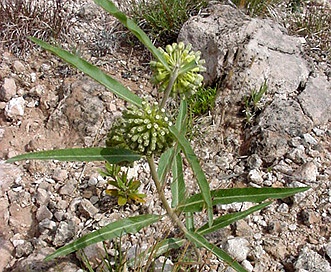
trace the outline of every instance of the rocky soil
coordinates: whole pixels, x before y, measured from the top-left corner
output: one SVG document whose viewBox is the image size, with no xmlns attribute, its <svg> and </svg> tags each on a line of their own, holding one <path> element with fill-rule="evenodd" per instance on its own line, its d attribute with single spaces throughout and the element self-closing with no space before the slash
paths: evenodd
<svg viewBox="0 0 331 272">
<path fill-rule="evenodd" d="M 287 187 L 310 186 L 310 190 L 290 198 L 276 201 L 269 207 L 207 238 L 229 251 L 248 271 L 262 272 L 269 271 L 331 272 L 331 146 L 331 88 L 329 63 L 316 63 L 304 57 L 304 39 L 287 35 L 286 30 L 270 20 L 251 19 L 229 6 L 217 6 L 207 10 L 204 16 L 193 18 L 185 24 L 178 39 L 191 42 L 195 48 L 200 50 L 207 61 L 206 82 L 219 84 L 219 92 L 215 109 L 207 116 L 201 117 L 194 127 L 197 137 L 192 142 L 209 179 L 211 188 L 225 188 L 250 186 Z M 114 119 L 121 114 L 125 104 L 101 86 L 44 51 L 33 51 L 29 56 L 16 57 L 1 47 L 0 76 L 1 83 L 0 100 L 0 232 L 0 271 L 83 271 L 82 255 L 76 254 L 47 263 L 42 261 L 46 255 L 77 237 L 124 217 L 147 213 L 163 213 L 150 179 L 145 161 L 136 163 L 130 174 L 139 178 L 143 184 L 140 190 L 148 195 L 145 204 L 119 207 L 114 199 L 104 194 L 108 184 L 98 173 L 101 163 L 44 162 L 29 161 L 12 164 L 5 163 L 5 159 L 26 152 L 66 147 L 103 146 L 105 137 Z M 99 66 L 139 95 L 157 95 L 149 83 L 148 54 L 138 47 L 120 43 L 116 38 L 124 33 L 112 32 L 105 43 L 95 42 L 103 22 L 114 25 L 94 4 L 74 2 L 73 6 L 75 11 L 70 37 L 79 42 L 82 56 Z M 130 258 L 150 247 L 170 230 L 170 235 L 177 235 L 167 219 L 144 230 L 136 235 L 123 238 L 122 248 Z M 268 91 L 263 101 L 263 107 L 252 125 L 245 124 L 242 103 L 244 96 L 260 86 L 266 78 L 268 82 Z M 105 253 L 101 243 L 87 248 L 85 253 L 96 271 L 105 271 L 101 261 Z M 204 271 L 232 271 L 206 252 Z M 220 214 L 250 208 L 250 203 L 216 206 L 215 213 Z M 168 257 L 166 271 L 170 271 L 175 261 Z M 164 257 L 156 262 L 156 271 L 161 271 Z M 109 255 L 114 256 L 114 243 L 109 243 Z M 195 184 L 187 182 L 192 192 L 198 189 Z M 186 180 L 191 180 L 192 173 L 185 169 Z M 166 196 L 171 198 L 170 190 L 166 189 Z M 69 42 L 63 47 L 71 48 Z M 200 224 L 206 218 L 199 218 Z"/>
</svg>

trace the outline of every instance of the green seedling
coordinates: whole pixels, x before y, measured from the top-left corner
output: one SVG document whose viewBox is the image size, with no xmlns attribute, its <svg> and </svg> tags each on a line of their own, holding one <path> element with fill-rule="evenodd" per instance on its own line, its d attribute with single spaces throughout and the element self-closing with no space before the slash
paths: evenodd
<svg viewBox="0 0 331 272">
<path fill-rule="evenodd" d="M 108 178 L 108 183 L 117 189 L 105 189 L 106 194 L 112 196 L 117 197 L 118 201 L 118 205 L 122 206 L 129 202 L 129 203 L 133 201 L 140 203 L 145 203 L 145 200 L 146 194 L 142 193 L 139 193 L 138 189 L 142 183 L 140 181 L 133 178 L 128 179 L 128 168 L 125 172 L 121 171 L 121 167 L 117 165 L 113 165 L 106 163 L 105 167 L 106 171 L 99 171 L 105 178 Z"/>
<path fill-rule="evenodd" d="M 251 96 L 248 96 L 244 97 L 244 111 L 246 119 L 246 123 L 248 124 L 252 124 L 255 118 L 262 109 L 263 107 L 263 97 L 267 91 L 268 87 L 267 85 L 267 81 L 265 80 L 263 84 L 260 86 L 259 90 L 253 89 L 250 95 Z"/>
</svg>

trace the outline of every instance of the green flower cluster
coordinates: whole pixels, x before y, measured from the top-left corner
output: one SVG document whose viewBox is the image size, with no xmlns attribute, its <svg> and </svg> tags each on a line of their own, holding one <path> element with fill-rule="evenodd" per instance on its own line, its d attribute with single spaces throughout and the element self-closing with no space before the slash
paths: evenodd
<svg viewBox="0 0 331 272">
<path fill-rule="evenodd" d="M 175 69 L 178 69 L 178 75 L 174 83 L 171 95 L 174 96 L 178 93 L 183 94 L 189 96 L 195 93 L 198 87 L 202 86 L 203 76 L 199 73 L 207 71 L 204 65 L 206 60 L 200 59 L 201 51 L 191 51 L 192 46 L 189 44 L 185 46 L 183 42 L 179 43 L 174 43 L 171 45 L 167 45 L 165 51 L 161 48 L 158 50 L 162 53 L 170 68 L 170 72 L 160 61 L 151 61 L 150 64 L 152 69 L 154 73 L 152 80 L 154 83 L 159 85 L 159 91 L 162 92 L 166 89 L 170 81 L 172 74 Z M 188 69 L 180 70 L 192 61 L 195 61 L 195 65 L 192 66 Z"/>
<path fill-rule="evenodd" d="M 144 100 L 142 103 L 142 107 L 132 106 L 125 110 L 121 119 L 117 120 L 114 124 L 106 142 L 107 147 L 127 147 L 132 150 L 144 155 L 159 154 L 163 153 L 166 149 L 172 145 L 173 139 L 169 129 L 172 124 L 166 114 L 164 109 L 159 109 L 158 103 L 150 104 Z"/>
</svg>

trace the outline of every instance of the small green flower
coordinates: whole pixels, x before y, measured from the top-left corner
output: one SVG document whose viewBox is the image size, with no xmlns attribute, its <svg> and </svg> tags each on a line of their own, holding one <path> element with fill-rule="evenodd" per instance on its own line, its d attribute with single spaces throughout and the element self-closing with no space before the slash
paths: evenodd
<svg viewBox="0 0 331 272">
<path fill-rule="evenodd" d="M 191 43 L 185 46 L 183 42 L 178 43 L 174 43 L 171 45 L 167 45 L 165 52 L 162 48 L 158 48 L 163 55 L 167 62 L 169 66 L 171 71 L 168 71 L 161 62 L 155 61 L 150 62 L 151 67 L 154 73 L 152 80 L 155 84 L 159 84 L 159 91 L 162 92 L 166 89 L 169 83 L 172 73 L 177 67 L 179 70 L 189 63 L 194 60 L 196 64 L 192 68 L 185 72 L 179 74 L 173 86 L 172 92 L 172 96 L 174 96 L 178 93 L 190 96 L 192 94 L 196 92 L 197 88 L 202 85 L 203 77 L 200 73 L 206 71 L 206 68 L 204 66 L 206 60 L 200 59 L 201 51 L 191 51 Z"/>
<path fill-rule="evenodd" d="M 126 147 L 143 155 L 160 154 L 173 144 L 173 139 L 169 129 L 172 124 L 166 115 L 164 109 L 160 110 L 157 102 L 151 105 L 145 101 L 142 102 L 142 107 L 132 106 L 125 110 L 121 119 L 115 122 L 106 142 L 108 147 Z"/>
</svg>

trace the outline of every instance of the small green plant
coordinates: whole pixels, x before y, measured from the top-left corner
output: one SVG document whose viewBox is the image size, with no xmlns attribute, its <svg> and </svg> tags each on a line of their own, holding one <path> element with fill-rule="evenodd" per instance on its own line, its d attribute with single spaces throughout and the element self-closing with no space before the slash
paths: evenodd
<svg viewBox="0 0 331 272">
<path fill-rule="evenodd" d="M 175 41 L 181 27 L 188 19 L 191 16 L 199 13 L 201 9 L 207 6 L 208 1 L 200 0 L 158 0 L 154 1 L 140 0 L 124 0 L 126 1 L 121 1 L 120 8 L 130 14 L 139 25 L 142 25 L 143 29 L 154 39 L 162 43 L 166 42 L 167 43 Z"/>
<path fill-rule="evenodd" d="M 307 54 L 313 57 L 318 61 L 325 60 L 329 63 L 331 63 L 331 27 L 330 29 L 331 21 L 331 10 L 330 6 L 324 5 L 317 1 L 301 1 L 303 2 L 307 2 L 304 7 L 300 9 L 298 8 L 293 10 L 293 13 L 289 16 L 288 20 L 290 23 L 290 28 L 291 32 L 297 35 L 301 36 L 305 38 L 309 46 L 309 50 L 307 50 Z"/>
<path fill-rule="evenodd" d="M 200 87 L 197 92 L 188 99 L 188 105 L 189 113 L 193 115 L 194 116 L 200 116 L 207 113 L 213 109 L 215 105 L 216 95 L 217 91 L 217 87 Z"/>
<path fill-rule="evenodd" d="M 129 201 L 130 202 L 132 201 L 140 203 L 145 203 L 145 199 L 146 195 L 147 194 L 139 193 L 138 189 L 142 183 L 140 181 L 133 178 L 128 179 L 128 168 L 125 173 L 121 171 L 121 167 L 117 165 L 113 164 L 105 163 L 105 171 L 99 171 L 103 176 L 109 178 L 107 183 L 117 188 L 115 189 L 108 189 L 104 192 L 111 196 L 117 197 L 118 201 L 118 205 L 123 206 Z"/>
<path fill-rule="evenodd" d="M 60 248 L 46 257 L 45 261 L 69 254 L 94 243 L 115 239 L 126 234 L 134 234 L 141 229 L 161 220 L 164 216 L 168 216 L 176 228 L 180 231 L 180 235 L 174 238 L 166 238 L 156 244 L 152 257 L 172 249 L 178 249 L 185 245 L 190 246 L 194 249 L 195 256 L 189 256 L 190 261 L 195 257 L 195 264 L 204 266 L 200 254 L 200 248 L 204 248 L 239 272 L 247 271 L 223 249 L 209 242 L 205 236 L 268 206 L 272 203 L 266 200 L 288 197 L 296 193 L 306 191 L 310 187 L 290 188 L 237 188 L 212 190 L 189 141 L 186 137 L 188 106 L 187 100 L 202 84 L 202 73 L 205 69 L 199 53 L 191 51 L 191 47 L 180 43 L 167 46 L 165 50 L 156 48 L 145 32 L 116 7 L 110 0 L 93 0 L 99 5 L 114 16 L 138 38 L 150 51 L 156 60 L 150 64 L 154 73 L 153 80 L 155 84 L 163 94 L 162 101 L 147 101 L 141 98 L 95 66 L 78 56 L 33 37 L 30 39 L 43 48 L 53 53 L 102 84 L 109 90 L 130 104 L 121 117 L 113 126 L 107 140 L 107 147 L 103 148 L 97 147 L 54 150 L 29 153 L 10 158 L 8 162 L 30 159 L 69 161 L 107 161 L 105 175 L 112 177 L 112 183 L 117 189 L 117 196 L 121 196 L 120 205 L 129 199 L 128 190 L 135 190 L 140 186 L 133 180 L 128 180 L 127 175 L 121 173 L 118 167 L 108 165 L 115 164 L 131 163 L 140 159 L 146 160 L 159 198 L 166 213 L 158 214 L 144 214 L 126 218 L 113 222 L 74 241 Z M 215 205 L 234 203 L 235 202 L 252 202 L 257 204 L 246 210 L 215 217 L 212 210 Z M 183 162 L 184 158 L 190 167 L 193 173 L 199 189 L 198 193 L 191 195 L 187 193 L 184 177 Z M 179 100 L 179 105 L 178 115 L 171 121 L 167 115 L 166 102 L 170 96 Z M 206 213 L 206 220 L 203 225 L 198 227 L 194 219 L 197 213 Z M 169 183 L 173 201 L 169 203 L 163 190 Z M 256 94 L 253 103 L 258 100 Z M 124 196 L 119 194 L 125 192 Z"/>
<path fill-rule="evenodd" d="M 268 87 L 267 85 L 267 81 L 265 80 L 263 84 L 260 86 L 259 90 L 253 89 L 250 95 L 245 97 L 244 98 L 244 110 L 246 121 L 247 124 L 251 124 L 253 123 L 255 118 L 263 108 L 263 97 L 267 91 Z"/>
</svg>

